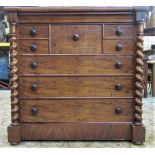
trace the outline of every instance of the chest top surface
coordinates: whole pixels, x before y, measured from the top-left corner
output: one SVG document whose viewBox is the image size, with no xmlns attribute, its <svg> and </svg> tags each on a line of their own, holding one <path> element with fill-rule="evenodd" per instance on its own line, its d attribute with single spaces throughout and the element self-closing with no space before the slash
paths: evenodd
<svg viewBox="0 0 155 155">
<path fill-rule="evenodd" d="M 11 16 L 10 21 L 23 22 L 36 22 L 40 23 L 47 22 L 71 22 L 69 21 L 76 22 L 134 22 L 135 20 L 135 13 L 138 12 L 145 13 L 148 9 L 148 7 L 6 7 L 5 10 L 7 11 L 9 16 Z M 139 19 L 140 18 L 144 18 L 142 19 L 146 18 L 140 15 Z M 15 16 L 14 12 L 15 13 L 17 14 Z"/>
</svg>

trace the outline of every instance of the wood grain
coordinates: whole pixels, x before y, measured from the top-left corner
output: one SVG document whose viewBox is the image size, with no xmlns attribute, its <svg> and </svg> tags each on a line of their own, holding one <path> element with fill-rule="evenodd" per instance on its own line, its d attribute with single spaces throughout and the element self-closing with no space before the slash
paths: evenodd
<svg viewBox="0 0 155 155">
<path fill-rule="evenodd" d="M 22 114 L 20 117 L 20 121 L 23 122 L 74 122 L 85 122 L 83 121 L 91 122 L 95 122 L 93 121 L 100 122 L 132 122 L 132 99 L 89 99 L 77 100 L 67 99 L 65 100 L 21 100 L 20 103 L 21 108 L 20 109 L 20 113 Z M 122 113 L 120 114 L 116 114 L 114 110 L 118 107 L 122 109 Z M 36 115 L 33 115 L 31 112 L 32 108 L 36 108 L 38 111 Z"/>
<path fill-rule="evenodd" d="M 134 12 L 132 11 L 146 11 L 150 8 L 148 7 L 139 6 L 135 7 L 131 6 L 123 7 L 119 6 L 115 7 L 111 6 L 107 7 L 107 6 L 75 6 L 61 6 L 57 7 L 55 6 L 35 7 L 29 7 L 25 6 L 19 7 L 10 7 L 6 6 L 8 7 L 4 7 L 6 11 L 11 12 L 15 12 L 22 13 L 20 12 L 33 13 L 48 13 L 52 12 L 52 13 L 56 12 L 61 13 L 61 12 L 63 13 L 68 12 L 66 13 L 72 12 L 70 13 L 74 12 L 76 13 L 93 12 L 91 13 L 95 12 L 95 13 L 99 12 L 103 13 L 106 12 L 110 14 L 114 12 L 117 13 L 117 12 L 121 14 L 126 13 L 130 14 Z"/>
<path fill-rule="evenodd" d="M 49 12 L 54 13 L 82 13 L 94 13 L 92 12 L 98 13 L 96 12 L 104 13 L 106 12 L 110 14 L 114 12 L 115 13 L 124 14 L 122 13 L 131 14 L 133 13 L 133 10 L 145 11 L 149 8 L 147 7 L 129 7 L 130 6 L 126 7 L 105 7 L 99 6 L 101 7 L 95 6 L 64 6 L 66 7 L 62 6 L 57 7 L 53 6 L 47 7 L 48 6 L 44 7 L 5 7 L 5 10 L 9 12 L 18 12 L 19 14 L 24 12 L 25 13 L 51 13 Z"/>
<path fill-rule="evenodd" d="M 49 36 L 49 31 L 48 24 L 24 24 L 26 25 L 22 24 L 20 24 L 18 25 L 19 29 L 19 38 L 32 38 L 32 36 L 30 34 L 31 30 L 34 29 L 38 32 L 37 33 L 34 37 L 33 35 L 33 38 L 48 38 Z"/>
<path fill-rule="evenodd" d="M 27 97 L 51 97 L 72 97 L 76 96 L 77 97 L 85 97 L 89 96 L 98 97 L 115 97 L 117 96 L 122 97 L 124 96 L 129 97 L 133 96 L 133 81 L 132 77 L 20 77 L 19 82 L 20 96 Z M 122 90 L 118 91 L 119 90 L 115 90 L 115 85 L 119 82 L 122 86 Z M 31 85 L 35 83 L 38 87 L 36 91 L 31 91 Z"/>
<path fill-rule="evenodd" d="M 98 55 L 85 56 L 75 55 L 77 56 L 71 55 L 73 56 L 67 55 L 52 55 L 50 56 L 46 55 L 42 56 L 36 55 L 38 56 L 35 55 L 31 56 L 21 56 L 20 59 L 19 74 L 22 75 L 32 74 L 36 76 L 39 74 L 67 74 L 115 74 L 133 74 L 133 57 L 131 56 L 124 56 Z M 114 65 L 118 62 L 122 62 L 122 67 L 117 69 Z M 33 69 L 31 68 L 31 64 L 35 62 L 36 63 L 38 64 L 37 68 Z"/>
<path fill-rule="evenodd" d="M 20 128 L 20 124 L 18 125 L 13 126 L 15 125 L 9 125 L 7 129 L 8 133 L 8 140 L 11 144 L 15 145 L 21 142 L 21 139 L 20 130 L 21 132 Z"/>
<path fill-rule="evenodd" d="M 33 23 L 69 23 L 73 22 L 80 23 L 95 22 L 93 23 L 100 22 L 116 22 L 120 23 L 125 22 L 129 23 L 134 21 L 133 15 L 129 14 L 119 15 L 120 13 L 117 14 L 115 13 L 111 15 L 107 13 L 107 14 L 104 15 L 100 14 L 99 15 L 93 14 L 87 15 L 83 14 L 81 17 L 81 14 L 69 15 L 71 14 L 65 15 L 64 13 L 59 15 L 55 15 L 51 13 L 52 14 L 41 14 L 38 16 L 37 17 L 34 13 L 34 16 L 31 12 L 31 16 L 30 14 L 25 14 L 25 12 L 22 16 L 22 12 L 18 20 L 22 23 L 28 23 L 26 22 Z"/>
<path fill-rule="evenodd" d="M 101 53 L 102 51 L 102 30 L 102 25 L 80 25 L 76 24 L 78 25 L 51 25 L 51 47 L 52 53 L 69 54 L 77 54 L 81 53 L 82 54 Z M 75 41 L 72 38 L 74 34 L 80 35 L 79 36 L 79 40 Z"/>
<path fill-rule="evenodd" d="M 123 40 L 121 39 L 115 40 L 111 39 L 113 40 L 103 40 L 103 50 L 104 52 L 102 53 L 113 54 L 121 54 L 119 55 L 124 54 L 133 55 L 134 53 L 134 42 L 131 38 L 131 40 L 127 39 Z M 122 45 L 122 50 L 118 51 L 116 50 L 116 46 L 118 45 Z"/>
<path fill-rule="evenodd" d="M 132 142 L 139 145 L 139 144 L 143 144 L 143 143 L 145 140 L 146 129 L 145 128 L 142 124 L 142 126 L 138 126 L 134 125 L 132 127 Z"/>
<path fill-rule="evenodd" d="M 131 140 L 131 133 L 132 135 L 131 128 L 131 124 L 129 123 L 104 123 L 98 122 L 100 123 L 90 122 L 92 123 L 87 122 L 83 123 L 74 122 L 72 123 L 21 123 L 21 139 L 24 140 Z"/>
<path fill-rule="evenodd" d="M 19 43 L 21 46 L 19 46 L 19 54 L 48 54 L 49 52 L 49 45 L 48 47 L 49 43 L 48 40 L 40 40 L 32 39 L 30 40 L 20 40 Z M 32 45 L 34 45 L 38 48 L 37 49 L 36 51 L 32 51 L 31 48 Z"/>
<path fill-rule="evenodd" d="M 104 26 L 104 30 L 103 35 L 104 33 L 104 39 L 125 39 L 123 38 L 128 39 L 133 39 L 134 28 L 133 25 L 127 24 L 129 25 L 114 24 L 115 25 L 109 24 L 105 24 Z M 119 36 L 116 35 L 116 31 L 119 27 L 120 28 L 123 30 L 123 34 Z"/>
<path fill-rule="evenodd" d="M 142 73 L 139 68 L 134 66 L 138 64 L 143 65 L 139 59 L 135 59 L 135 48 L 139 47 L 138 52 L 142 50 L 142 43 L 143 28 L 139 25 L 143 24 L 146 9 L 131 7 L 126 8 L 114 7 L 47 7 L 19 7 L 17 8 L 7 8 L 10 24 L 14 25 L 13 32 L 16 30 L 17 44 L 17 53 L 14 53 L 14 57 L 17 57 L 17 61 L 13 59 L 14 65 L 17 65 L 17 69 L 11 68 L 18 74 L 11 80 L 16 80 L 16 86 L 19 88 L 10 96 L 17 96 L 15 102 L 19 102 L 19 108 L 15 106 L 12 112 L 20 111 L 18 125 L 14 123 L 8 129 L 8 139 L 11 144 L 16 144 L 23 140 L 130 140 L 135 143 L 143 143 L 145 139 L 145 129 L 138 114 L 142 112 L 138 105 L 142 105 L 141 101 L 135 100 L 135 88 L 142 89 L 135 80 L 139 76 L 135 76 L 135 69 Z M 37 51 L 33 52 L 31 48 L 32 43 L 37 46 Z M 135 122 L 134 118 L 139 119 L 139 123 Z M 12 43 L 12 50 L 16 45 Z M 122 50 L 120 45 L 116 50 L 118 44 L 122 45 Z M 143 56 L 139 52 L 139 57 Z M 136 90 L 137 95 L 141 95 Z M 15 119 L 19 116 L 15 114 Z M 139 80 L 143 80 L 142 76 Z"/>
</svg>

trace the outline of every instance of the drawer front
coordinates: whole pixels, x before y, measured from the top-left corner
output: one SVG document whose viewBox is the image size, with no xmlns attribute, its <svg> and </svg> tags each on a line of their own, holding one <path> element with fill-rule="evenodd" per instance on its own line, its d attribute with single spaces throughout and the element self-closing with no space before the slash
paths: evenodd
<svg viewBox="0 0 155 155">
<path fill-rule="evenodd" d="M 103 42 L 103 46 L 104 52 L 102 53 L 113 54 L 130 54 L 130 55 L 134 53 L 133 50 L 134 52 L 134 42 L 133 40 L 129 40 L 125 39 L 126 40 L 104 40 Z"/>
<path fill-rule="evenodd" d="M 101 53 L 102 47 L 102 25 L 51 25 L 51 47 L 52 53 L 63 54 L 86 54 Z"/>
<path fill-rule="evenodd" d="M 79 122 L 85 121 L 94 122 L 131 122 L 132 120 L 132 99 L 83 99 L 77 100 L 73 99 L 71 100 L 67 99 L 65 100 L 21 100 L 20 105 L 20 113 L 21 113 L 20 117 L 20 121 L 23 122 L 76 122 L 74 121 Z"/>
<path fill-rule="evenodd" d="M 47 25 L 29 24 L 24 24 L 26 25 L 19 25 L 19 38 L 48 38 L 49 36 L 49 26 Z"/>
<path fill-rule="evenodd" d="M 21 56 L 19 62 L 20 63 L 19 67 L 19 71 L 20 75 L 29 74 L 80 74 L 133 74 L 133 56 L 117 56 L 99 55 L 93 56 L 95 55 L 87 56 L 78 56 L 80 55 L 72 56 L 68 55 L 64 56 L 65 55 L 56 56 L 58 55 L 48 56 L 49 55 L 43 56 L 39 56 L 34 55 L 36 56 Z"/>
<path fill-rule="evenodd" d="M 133 23 L 134 21 L 134 15 L 129 13 L 130 14 L 117 14 L 117 12 L 114 13 L 116 14 L 102 14 L 102 12 L 98 15 L 99 12 L 96 13 L 98 14 L 93 14 L 91 13 L 86 15 L 84 12 L 80 12 L 83 14 L 76 13 L 78 14 L 73 13 L 72 15 L 66 14 L 63 12 L 62 14 L 58 13 L 58 15 L 56 15 L 52 13 L 51 14 L 47 13 L 48 14 L 43 13 L 42 15 L 40 12 L 38 16 L 35 14 L 30 13 L 26 15 L 21 13 L 19 13 L 23 15 L 19 16 L 19 20 L 20 22 L 37 23 L 71 23 L 75 22 L 76 23 L 86 23 L 91 22 L 95 23 L 99 22 L 101 23 L 106 22 L 115 23 L 113 22 L 120 23 L 124 22 Z"/>
<path fill-rule="evenodd" d="M 89 96 L 96 97 L 119 97 L 124 96 L 129 97 L 133 96 L 133 78 L 128 76 L 128 77 L 99 77 L 63 77 L 57 76 L 59 77 L 54 76 L 56 77 L 20 77 L 19 82 L 20 96 L 25 97 L 77 97 L 91 97 Z"/>
<path fill-rule="evenodd" d="M 48 40 L 37 40 L 31 39 L 33 40 L 20 40 L 19 43 L 20 47 L 19 45 L 19 53 L 22 54 L 48 54 L 49 52 L 49 45 Z"/>
<path fill-rule="evenodd" d="M 134 36 L 134 29 L 133 25 L 110 25 L 106 24 L 108 25 L 104 25 L 104 39 L 124 39 L 124 38 L 128 39 L 132 39 Z"/>
</svg>

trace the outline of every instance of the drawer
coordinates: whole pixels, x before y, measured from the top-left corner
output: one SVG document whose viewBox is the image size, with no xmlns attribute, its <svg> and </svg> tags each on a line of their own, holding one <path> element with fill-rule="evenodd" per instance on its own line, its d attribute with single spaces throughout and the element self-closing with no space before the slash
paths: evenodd
<svg viewBox="0 0 155 155">
<path fill-rule="evenodd" d="M 51 47 L 52 53 L 61 54 L 86 54 L 101 53 L 102 49 L 102 25 L 51 25 Z"/>
<path fill-rule="evenodd" d="M 102 53 L 113 54 L 133 54 L 134 52 L 134 42 L 133 40 L 129 40 L 125 39 L 126 40 L 104 40 L 103 42 L 103 46 L 104 52 Z"/>
<path fill-rule="evenodd" d="M 49 25 L 45 25 L 31 24 L 27 24 L 23 25 L 19 25 L 19 38 L 48 38 L 49 36 Z"/>
<path fill-rule="evenodd" d="M 133 25 L 115 25 L 105 24 L 104 27 L 104 39 L 124 39 L 124 38 L 128 39 L 132 39 L 134 36 L 134 29 Z"/>
<path fill-rule="evenodd" d="M 113 76 L 113 77 L 108 76 L 104 77 L 98 76 L 100 77 L 88 77 L 86 76 L 82 77 L 74 76 L 76 77 L 68 76 L 64 76 L 66 77 L 60 76 L 51 76 L 53 77 L 47 76 L 49 77 L 20 77 L 19 82 L 19 89 L 20 94 L 19 95 L 25 98 L 26 97 L 90 97 L 88 96 L 97 97 L 119 97 L 124 96 L 129 97 L 133 96 L 133 78 L 128 76 L 126 77 L 117 77 Z"/>
<path fill-rule="evenodd" d="M 127 22 L 128 23 L 132 23 L 136 20 L 134 20 L 134 15 L 130 13 L 125 14 L 121 14 L 121 15 L 116 12 L 114 12 L 111 14 L 107 12 L 106 11 L 104 15 L 104 12 L 97 11 L 96 14 L 89 12 L 85 14 L 85 11 L 80 13 L 72 12 L 68 11 L 72 14 L 69 15 L 67 12 L 67 14 L 64 12 L 56 14 L 52 13 L 39 13 L 39 15 L 34 14 L 30 13 L 24 13 L 18 17 L 20 22 L 34 23 L 53 23 L 51 24 L 60 23 L 60 24 L 67 23 L 105 23 L 123 23 Z"/>
<path fill-rule="evenodd" d="M 33 39 L 29 40 L 20 40 L 19 43 L 20 47 L 19 45 L 19 53 L 22 54 L 48 54 L 49 52 L 49 45 L 48 40 L 38 40 Z"/>
<path fill-rule="evenodd" d="M 133 118 L 132 117 L 132 108 L 133 104 L 132 103 L 132 99 L 79 99 L 66 99 L 64 100 L 21 100 L 20 103 L 20 121 L 23 122 L 79 122 L 77 121 L 83 122 L 87 122 L 85 121 L 92 122 L 131 122 Z"/>
<path fill-rule="evenodd" d="M 36 74 L 34 75 L 41 74 L 133 74 L 133 56 L 120 56 L 100 55 L 93 55 L 85 56 L 75 55 L 77 56 L 71 55 L 58 55 L 60 56 L 54 55 L 49 56 L 47 55 L 42 56 L 36 55 L 32 55 L 34 56 L 21 56 L 19 60 L 19 71 L 20 75 L 29 74 Z"/>
</svg>

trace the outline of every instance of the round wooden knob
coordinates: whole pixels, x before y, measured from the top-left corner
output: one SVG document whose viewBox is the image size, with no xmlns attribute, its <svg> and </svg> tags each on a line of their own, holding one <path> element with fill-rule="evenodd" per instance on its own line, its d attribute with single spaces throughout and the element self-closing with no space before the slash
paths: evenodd
<svg viewBox="0 0 155 155">
<path fill-rule="evenodd" d="M 122 109 L 120 107 L 116 107 L 115 110 L 116 115 L 117 114 L 121 114 L 122 113 Z"/>
<path fill-rule="evenodd" d="M 39 66 L 38 65 L 36 62 L 32 62 L 31 64 L 31 68 L 34 69 L 35 69 Z"/>
<path fill-rule="evenodd" d="M 116 61 L 115 66 L 117 69 L 122 67 L 122 63 L 121 62 L 117 62 Z"/>
<path fill-rule="evenodd" d="M 34 91 L 36 91 L 38 87 L 36 84 L 32 84 L 31 86 L 31 90 Z"/>
<path fill-rule="evenodd" d="M 116 35 L 119 36 L 123 34 L 123 31 L 119 26 L 116 31 Z"/>
<path fill-rule="evenodd" d="M 31 29 L 30 34 L 31 36 L 35 36 L 37 33 L 36 29 Z"/>
<path fill-rule="evenodd" d="M 122 89 L 122 85 L 120 84 L 116 84 L 115 87 L 116 90 L 121 90 Z"/>
<path fill-rule="evenodd" d="M 118 51 L 121 51 L 123 48 L 124 47 L 120 44 L 119 43 L 116 47 L 117 52 Z"/>
<path fill-rule="evenodd" d="M 79 35 L 78 34 L 74 34 L 72 37 L 73 40 L 75 41 L 79 40 Z"/>
<path fill-rule="evenodd" d="M 31 109 L 31 113 L 34 115 L 36 115 L 38 113 L 38 109 L 34 107 Z"/>
<path fill-rule="evenodd" d="M 37 46 L 34 44 L 32 44 L 30 48 L 32 52 L 33 51 L 37 51 Z"/>
</svg>

